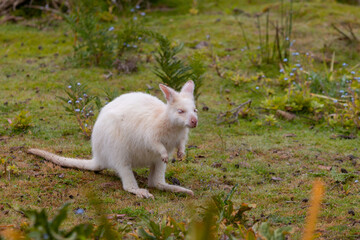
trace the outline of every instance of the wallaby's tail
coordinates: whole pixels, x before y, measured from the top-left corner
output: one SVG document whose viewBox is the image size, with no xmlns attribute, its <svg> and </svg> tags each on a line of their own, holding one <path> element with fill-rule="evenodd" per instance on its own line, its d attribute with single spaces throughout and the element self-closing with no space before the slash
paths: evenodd
<svg viewBox="0 0 360 240">
<path fill-rule="evenodd" d="M 43 150 L 37 149 L 28 149 L 27 152 L 34 155 L 39 156 L 45 159 L 54 163 L 65 167 L 82 169 L 86 170 L 99 171 L 103 169 L 96 163 L 94 159 L 91 160 L 79 159 L 62 157 Z"/>
</svg>

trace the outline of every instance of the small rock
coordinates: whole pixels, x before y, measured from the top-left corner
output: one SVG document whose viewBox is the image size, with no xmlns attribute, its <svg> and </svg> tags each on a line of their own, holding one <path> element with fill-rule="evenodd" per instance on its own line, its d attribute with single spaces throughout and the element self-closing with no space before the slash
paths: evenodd
<svg viewBox="0 0 360 240">
<path fill-rule="evenodd" d="M 202 110 L 204 111 L 208 111 L 209 109 L 209 107 L 207 106 L 203 106 Z"/>
<path fill-rule="evenodd" d="M 271 180 L 276 181 L 282 181 L 283 179 L 279 177 L 272 177 Z"/>
<path fill-rule="evenodd" d="M 188 145 L 188 147 L 186 148 L 190 149 L 195 148 L 199 148 L 195 145 Z"/>
<path fill-rule="evenodd" d="M 239 164 L 241 167 L 248 168 L 250 167 L 250 164 L 246 162 L 239 162 Z"/>
<path fill-rule="evenodd" d="M 332 167 L 330 166 L 319 165 L 318 167 L 319 169 L 331 171 L 332 169 Z"/>
<path fill-rule="evenodd" d="M 111 78 L 112 78 L 113 74 L 113 73 L 109 71 L 108 73 L 103 75 L 106 80 L 107 80 Z"/>
<path fill-rule="evenodd" d="M 214 162 L 216 163 L 211 164 L 211 167 L 218 168 L 220 168 L 222 165 L 222 163 Z"/>
<path fill-rule="evenodd" d="M 353 216 L 355 216 L 355 214 L 354 210 L 349 210 L 348 213 L 349 214 Z"/>
<path fill-rule="evenodd" d="M 205 47 L 208 47 L 209 46 L 208 42 L 204 41 L 202 41 L 198 43 L 195 47 L 195 49 L 201 49 Z"/>
<path fill-rule="evenodd" d="M 226 89 L 224 90 L 226 93 L 230 93 L 230 89 Z"/>
<path fill-rule="evenodd" d="M 64 173 L 62 173 L 57 177 L 61 178 L 64 178 Z"/>
<path fill-rule="evenodd" d="M 75 210 L 75 214 L 81 215 L 85 213 L 85 210 L 81 208 L 79 208 Z"/>
<path fill-rule="evenodd" d="M 233 188 L 233 186 L 228 185 L 224 184 L 226 185 L 223 185 L 223 189 L 226 190 L 232 190 Z"/>
<path fill-rule="evenodd" d="M 295 120 L 296 115 L 285 111 L 279 110 L 277 110 L 276 113 L 276 115 L 281 117 L 289 121 L 293 120 L 294 118 Z"/>
<path fill-rule="evenodd" d="M 146 85 L 148 90 L 153 90 L 154 89 L 151 85 L 147 84 Z"/>
<path fill-rule="evenodd" d="M 295 137 L 298 135 L 291 133 L 287 133 L 289 134 L 284 134 L 283 137 Z"/>
<path fill-rule="evenodd" d="M 351 154 L 347 156 L 350 160 L 354 160 L 359 158 L 355 156 Z"/>
<path fill-rule="evenodd" d="M 175 185 L 181 185 L 180 181 L 176 178 L 175 177 L 171 177 L 170 180 L 171 183 Z"/>
<path fill-rule="evenodd" d="M 238 8 L 234 8 L 233 11 L 234 15 L 240 15 L 244 13 L 244 11 Z"/>
</svg>

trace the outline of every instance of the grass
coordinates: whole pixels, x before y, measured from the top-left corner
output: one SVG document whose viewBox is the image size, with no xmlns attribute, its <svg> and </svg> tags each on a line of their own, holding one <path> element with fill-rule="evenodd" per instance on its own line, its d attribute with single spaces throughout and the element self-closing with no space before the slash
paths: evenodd
<svg viewBox="0 0 360 240">
<path fill-rule="evenodd" d="M 72 201 L 71 209 L 84 208 L 86 214 L 80 215 L 71 212 L 69 225 L 86 221 L 94 222 L 96 212 L 88 203 L 87 193 L 91 190 L 104 202 L 104 214 L 127 214 L 130 218 L 122 223 L 113 221 L 117 226 L 131 221 L 133 229 L 141 222 L 139 216 L 150 215 L 159 220 L 164 215 L 170 215 L 179 220 L 191 217 L 193 205 L 199 205 L 215 193 L 228 190 L 238 182 L 240 186 L 233 199 L 235 203 L 253 203 L 258 206 L 249 213 L 254 221 L 267 221 L 276 226 L 290 225 L 296 229 L 292 239 L 299 239 L 302 234 L 311 188 L 314 180 L 319 177 L 325 182 L 325 193 L 317 229 L 323 239 L 354 239 L 359 237 L 359 191 L 359 159 L 354 166 L 348 155 L 358 156 L 360 140 L 331 139 L 330 136 L 339 132 L 326 126 L 313 126 L 304 119 L 298 119 L 291 123 L 280 120 L 276 126 L 258 126 L 255 121 L 241 120 L 235 126 L 216 125 L 216 115 L 227 108 L 226 96 L 238 104 L 252 98 L 254 107 L 258 107 L 261 99 L 248 90 L 233 86 L 230 81 L 219 78 L 210 66 L 205 77 L 202 94 L 198 101 L 200 122 L 199 127 L 191 131 L 188 145 L 198 146 L 187 150 L 186 160 L 168 164 L 167 178 L 177 178 L 182 184 L 196 192 L 194 197 L 151 189 L 156 199 L 140 199 L 122 190 L 121 182 L 112 171 L 105 171 L 99 174 L 72 169 L 65 169 L 24 153 L 27 147 L 43 148 L 70 157 L 91 158 L 91 143 L 83 138 L 73 117 L 67 115 L 56 96 L 62 96 L 66 81 L 71 77 L 81 82 L 86 82 L 95 94 L 102 95 L 104 87 L 118 88 L 121 93 L 133 91 L 146 91 L 163 99 L 158 87 L 158 80 L 151 70 L 155 63 L 142 61 L 138 72 L 130 75 L 115 75 L 108 80 L 103 76 L 110 70 L 101 68 L 73 68 L 67 59 L 71 56 L 73 41 L 70 30 L 61 22 L 57 26 L 39 30 L 21 23 L 1 25 L 0 50 L 0 157 L 8 157 L 21 171 L 20 176 L 0 177 L 0 225 L 14 224 L 18 227 L 25 219 L 14 209 L 19 208 L 46 208 L 52 213 L 66 201 Z M 148 24 L 151 28 L 167 35 L 176 41 L 183 41 L 187 47 L 206 39 L 206 35 L 211 33 L 211 40 L 224 67 L 235 68 L 245 75 L 254 75 L 262 70 L 275 76 L 279 70 L 275 67 L 257 68 L 248 65 L 240 49 L 245 46 L 240 31 L 231 13 L 232 7 L 239 7 L 249 13 L 258 12 L 269 5 L 276 9 L 271 13 L 277 15 L 277 4 L 246 4 L 239 6 L 230 2 L 221 6 L 222 15 L 212 6 L 202 6 L 200 15 L 158 13 L 148 14 Z M 329 3 L 300 2 L 295 4 L 294 27 L 295 50 L 303 52 L 310 51 L 319 57 L 336 52 L 337 61 L 355 65 L 360 61 L 359 52 L 337 39 L 336 32 L 328 27 L 335 14 L 340 21 L 360 17 L 358 7 Z M 23 133 L 15 134 L 11 132 L 8 120 L 15 117 L 22 110 L 28 110 L 32 116 L 33 127 Z M 255 19 L 240 16 L 249 39 L 256 41 Z M 140 168 L 137 172 L 137 179 L 140 186 L 145 188 L 148 170 Z M 149 43 L 143 47 L 146 53 L 154 49 Z M 185 48 L 184 55 L 192 53 L 193 49 Z M 151 85 L 155 90 L 147 90 L 147 84 Z M 203 106 L 209 106 L 209 111 L 201 110 Z M 330 172 L 321 166 L 333 167 Z M 294 137 L 285 137 L 289 133 L 297 135 Z M 233 51 L 226 51 L 225 48 L 237 48 Z M 341 173 L 343 168 L 349 173 Z M 347 212 L 354 211 L 354 216 Z"/>
</svg>

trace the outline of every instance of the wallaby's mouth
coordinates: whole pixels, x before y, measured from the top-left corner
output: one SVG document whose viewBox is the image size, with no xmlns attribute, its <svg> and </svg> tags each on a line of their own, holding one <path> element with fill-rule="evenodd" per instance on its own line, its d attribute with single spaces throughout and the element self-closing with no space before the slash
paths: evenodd
<svg viewBox="0 0 360 240">
<path fill-rule="evenodd" d="M 191 124 L 187 124 L 186 127 L 191 128 L 196 128 L 197 127 L 197 123 L 193 124 L 194 123 Z"/>
</svg>

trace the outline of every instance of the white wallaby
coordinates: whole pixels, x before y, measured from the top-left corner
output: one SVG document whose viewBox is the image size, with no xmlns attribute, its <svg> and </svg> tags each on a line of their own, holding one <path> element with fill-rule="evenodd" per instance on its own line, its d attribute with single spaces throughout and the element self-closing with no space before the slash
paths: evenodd
<svg viewBox="0 0 360 240">
<path fill-rule="evenodd" d="M 188 81 L 178 93 L 171 88 L 161 84 L 159 86 L 167 101 L 167 105 L 155 97 L 148 94 L 137 92 L 122 95 L 106 105 L 101 111 L 94 126 L 91 140 L 92 144 L 93 158 L 90 160 L 67 158 L 56 155 L 40 149 L 29 149 L 28 153 L 40 156 L 62 166 L 81 169 L 97 171 L 105 169 L 114 169 L 122 181 L 123 189 L 140 197 L 153 198 L 148 190 L 139 188 L 133 173 L 131 169 L 141 167 L 150 167 L 148 182 L 149 187 L 157 188 L 162 190 L 185 193 L 193 195 L 191 190 L 178 186 L 170 185 L 165 182 L 165 176 L 166 164 L 176 148 L 179 159 L 185 156 L 185 145 L 187 141 L 189 129 L 197 127 L 198 119 L 193 94 L 195 86 L 193 81 Z"/>
</svg>

